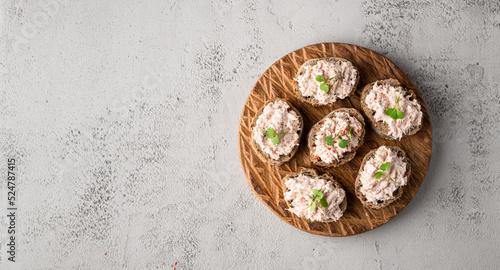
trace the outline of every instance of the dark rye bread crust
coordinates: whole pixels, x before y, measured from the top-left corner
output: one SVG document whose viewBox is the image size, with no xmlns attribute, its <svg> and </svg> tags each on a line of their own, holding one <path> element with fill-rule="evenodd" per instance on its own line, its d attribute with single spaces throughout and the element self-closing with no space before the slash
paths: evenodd
<svg viewBox="0 0 500 270">
<path fill-rule="evenodd" d="M 375 156 L 375 153 L 378 148 L 373 150 L 366 154 L 363 160 L 355 182 L 355 191 L 356 195 L 363 205 L 365 207 L 373 209 L 380 209 L 387 206 L 401 197 L 403 193 L 404 185 L 395 190 L 393 194 L 393 198 L 385 201 L 380 201 L 376 203 L 370 202 L 367 201 L 365 196 L 361 193 L 360 189 L 362 185 L 360 178 L 361 173 L 367 161 L 371 158 Z M 403 157 L 403 160 L 406 164 L 406 170 L 408 174 L 408 181 L 410 181 L 411 173 L 411 166 L 408 159 L 405 151 L 398 147 L 392 146 L 385 146 L 396 152 L 399 157 Z"/>
<path fill-rule="evenodd" d="M 388 84 L 394 87 L 398 87 L 401 86 L 400 82 L 395 79 L 388 79 L 384 80 L 378 80 L 365 86 L 362 91 L 361 96 L 361 106 L 364 113 L 372 127 L 382 138 L 390 140 L 395 140 L 396 138 L 389 136 L 389 129 L 387 123 L 380 121 L 377 122 L 374 117 L 375 111 L 369 109 L 365 101 L 367 96 L 373 88 L 374 84 L 378 82 L 380 84 Z M 409 136 L 414 135 L 421 129 L 422 125 L 414 127 L 404 134 L 402 138 Z M 405 97 L 409 97 L 410 100 L 413 100 L 416 95 L 413 91 L 405 88 L 403 88 L 406 92 Z"/>
<path fill-rule="evenodd" d="M 312 177 L 318 177 L 317 171 L 314 169 L 310 168 L 306 168 L 300 167 L 298 172 L 293 172 L 287 175 L 282 181 L 283 194 L 289 191 L 285 184 L 285 182 L 289 179 L 294 178 L 302 174 Z M 334 187 L 343 189 L 342 185 L 337 181 L 334 177 L 327 173 L 324 174 L 320 176 L 319 177 L 322 179 L 324 179 L 333 183 Z M 347 194 L 346 196 L 339 206 L 343 214 L 347 207 Z M 329 222 L 333 222 L 336 221 L 332 219 L 328 219 L 324 221 L 321 222 L 325 223 Z M 289 202 L 285 200 L 285 204 L 286 203 L 288 208 L 292 208 Z"/>
<path fill-rule="evenodd" d="M 323 60 L 334 62 L 350 62 L 353 66 L 356 71 L 357 71 L 357 75 L 356 82 L 352 90 L 348 96 L 355 92 L 359 83 L 360 73 L 356 66 L 350 61 L 346 59 L 338 57 L 328 57 L 324 58 L 319 58 L 311 59 L 302 64 L 297 73 L 295 78 L 297 78 L 300 75 L 304 74 L 306 66 L 311 66 L 315 65 L 318 61 Z M 324 104 L 319 104 L 318 100 L 312 96 L 306 97 L 302 96 L 299 85 L 296 79 L 294 81 L 294 91 L 296 95 L 299 99 L 316 107 L 327 105 L 330 106 L 334 103 Z"/>
<path fill-rule="evenodd" d="M 304 127 L 303 119 L 301 113 L 287 100 L 282 98 L 278 98 L 273 100 L 269 101 L 260 108 L 257 114 L 253 119 L 251 127 L 252 133 L 252 146 L 262 160 L 271 164 L 278 166 L 288 161 L 297 153 L 300 143 L 300 139 L 302 135 Z M 269 103 L 273 102 L 281 100 L 287 103 L 291 107 L 287 110 L 289 111 L 291 110 L 296 112 L 298 116 L 299 120 L 299 124 L 300 126 L 298 132 L 299 138 L 299 142 L 292 150 L 288 155 L 283 155 L 277 160 L 271 158 L 269 154 L 265 153 L 261 148 L 255 141 L 253 137 L 253 131 L 258 117 L 262 114 L 263 110 Z"/>
<path fill-rule="evenodd" d="M 363 117 L 356 109 L 352 108 L 341 108 L 331 112 L 317 123 L 313 125 L 308 135 L 308 145 L 309 157 L 312 163 L 318 166 L 327 167 L 338 167 L 345 164 L 354 158 L 356 154 L 356 150 L 363 145 L 364 141 L 365 129 L 365 122 Z M 362 127 L 361 132 L 360 141 L 358 145 L 350 151 L 345 153 L 339 160 L 332 163 L 327 163 L 314 156 L 315 148 L 315 137 L 316 133 L 320 130 L 325 119 L 333 117 L 337 112 L 345 112 L 354 117 L 360 122 Z"/>
</svg>

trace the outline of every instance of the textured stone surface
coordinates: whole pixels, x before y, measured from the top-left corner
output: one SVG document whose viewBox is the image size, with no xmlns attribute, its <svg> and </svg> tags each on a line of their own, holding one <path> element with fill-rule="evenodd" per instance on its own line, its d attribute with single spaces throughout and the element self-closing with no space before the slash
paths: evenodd
<svg viewBox="0 0 500 270">
<path fill-rule="evenodd" d="M 176 262 L 177 269 L 313 269 L 329 267 L 341 269 L 496 269 L 500 263 L 499 134 L 500 99 L 499 80 L 500 4 L 496 1 L 352 1 L 348 0 L 315 2 L 302 7 L 298 1 L 134 1 L 6 0 L 1 3 L 0 111 L 1 175 L 6 175 L 6 159 L 14 156 L 18 161 L 17 263 L 6 262 L 7 222 L 5 215 L 6 186 L 2 184 L 1 269 L 171 269 Z M 356 44 L 378 51 L 391 59 L 407 73 L 422 93 L 430 110 L 434 132 L 433 155 L 430 168 L 422 188 L 407 208 L 387 224 L 370 232 L 347 238 L 329 238 L 307 234 L 285 224 L 253 195 L 240 169 L 237 146 L 238 117 L 247 96 L 260 74 L 277 59 L 295 49 L 319 42 L 343 42 Z"/>
</svg>

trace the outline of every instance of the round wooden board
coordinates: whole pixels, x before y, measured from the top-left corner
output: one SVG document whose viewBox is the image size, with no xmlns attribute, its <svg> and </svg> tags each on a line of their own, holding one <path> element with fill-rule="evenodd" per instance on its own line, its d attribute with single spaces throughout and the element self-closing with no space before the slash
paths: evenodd
<svg viewBox="0 0 500 270">
<path fill-rule="evenodd" d="M 322 43 L 301 48 L 284 56 L 265 71 L 253 88 L 245 104 L 241 114 L 238 139 L 241 164 L 249 184 L 256 196 L 284 221 L 299 229 L 310 233 L 327 236 L 348 236 L 365 232 L 384 224 L 404 209 L 415 195 L 423 181 L 429 166 L 432 150 L 432 134 L 429 113 L 420 93 L 405 73 L 389 60 L 383 56 L 368 49 L 354 45 L 339 43 Z M 324 169 L 313 165 L 307 156 L 307 134 L 313 124 L 335 109 L 345 107 L 353 107 L 362 112 L 360 104 L 361 88 L 374 81 L 389 78 L 399 79 L 403 86 L 414 91 L 423 111 L 423 126 L 417 134 L 398 141 L 386 140 L 377 135 L 367 122 L 367 126 L 364 145 L 359 148 L 354 159 L 346 164 L 337 168 Z M 283 197 L 282 180 L 289 173 L 298 171 L 299 167 L 314 168 L 320 173 L 328 172 L 340 181 L 346 191 L 348 204 L 343 216 L 339 221 L 327 223 L 313 222 L 298 217 L 288 211 Z M 398 146 L 407 152 L 412 168 L 412 174 L 401 198 L 387 207 L 377 210 L 364 208 L 355 195 L 354 184 L 363 158 L 369 151 L 383 145 Z M 251 145 L 252 135 L 251 127 L 252 121 L 261 107 L 268 101 L 279 97 L 288 99 L 302 113 L 304 120 L 304 130 L 298 152 L 294 158 L 280 166 L 271 165 L 262 161 Z M 346 99 L 338 101 L 332 106 L 314 107 L 297 99 L 293 91 L 293 80 L 300 66 L 309 59 L 335 56 L 350 60 L 360 71 L 360 80 L 356 92 Z"/>
</svg>

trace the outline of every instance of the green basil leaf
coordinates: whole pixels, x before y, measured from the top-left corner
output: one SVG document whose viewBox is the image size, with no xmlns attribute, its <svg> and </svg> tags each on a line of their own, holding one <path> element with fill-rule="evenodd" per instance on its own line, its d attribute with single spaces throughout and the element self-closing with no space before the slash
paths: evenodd
<svg viewBox="0 0 500 270">
<path fill-rule="evenodd" d="M 325 143 L 330 146 L 334 144 L 334 140 L 331 136 L 327 136 L 323 139 L 327 142 Z"/>
<path fill-rule="evenodd" d="M 385 171 L 389 168 L 391 163 L 389 162 L 387 162 L 385 163 L 380 166 L 380 170 Z"/>
<path fill-rule="evenodd" d="M 393 108 L 388 108 L 385 112 L 386 115 L 391 116 L 391 115 L 394 110 Z"/>
<path fill-rule="evenodd" d="M 272 128 L 268 128 L 266 134 L 267 137 L 270 138 L 270 139 L 275 137 L 275 132 Z"/>
<path fill-rule="evenodd" d="M 380 179 L 383 175 L 383 172 L 380 171 L 376 173 L 375 176 L 376 179 Z"/>
<path fill-rule="evenodd" d="M 317 75 L 315 79 L 317 82 L 323 82 L 324 81 L 324 77 L 320 75 Z"/>
<path fill-rule="evenodd" d="M 404 117 L 403 113 L 401 111 L 397 110 L 396 109 L 397 115 L 397 119 L 403 119 Z"/>
<path fill-rule="evenodd" d="M 316 208 L 317 203 L 315 202 L 314 201 L 311 205 L 311 210 L 315 210 Z"/>
<path fill-rule="evenodd" d="M 320 89 L 326 93 L 330 92 L 329 91 L 329 88 L 327 84 L 325 83 L 321 83 L 320 85 Z"/>
<path fill-rule="evenodd" d="M 344 148 L 342 149 L 346 148 L 346 147 L 349 142 L 348 140 L 343 139 L 341 140 L 340 140 L 338 144 L 340 148 Z"/>
<path fill-rule="evenodd" d="M 398 116 L 397 111 L 397 110 L 394 109 L 391 113 L 390 116 L 391 118 L 396 119 L 397 119 Z"/>
<path fill-rule="evenodd" d="M 273 143 L 273 145 L 275 145 L 279 143 L 279 141 L 280 141 L 278 136 L 275 136 L 272 141 Z"/>
<path fill-rule="evenodd" d="M 320 200 L 320 204 L 324 207 L 328 207 L 328 203 L 325 198 L 323 198 Z"/>
</svg>

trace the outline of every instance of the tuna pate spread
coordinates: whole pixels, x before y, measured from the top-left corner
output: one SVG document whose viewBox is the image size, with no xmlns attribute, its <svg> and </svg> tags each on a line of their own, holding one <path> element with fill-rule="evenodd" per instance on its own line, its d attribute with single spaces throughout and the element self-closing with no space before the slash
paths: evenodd
<svg viewBox="0 0 500 270">
<path fill-rule="evenodd" d="M 294 148 L 299 142 L 299 131 L 301 127 L 299 117 L 295 111 L 290 109 L 290 107 L 284 100 L 277 100 L 266 105 L 256 121 L 253 131 L 253 138 L 262 151 L 268 154 L 271 158 L 278 160 L 281 156 L 290 154 Z M 271 139 L 266 136 L 266 132 L 268 128 L 273 129 L 276 134 L 279 134 L 279 142 L 275 146 Z"/>
<path fill-rule="evenodd" d="M 323 120 L 323 123 L 320 122 L 321 127 L 315 135 L 315 147 L 313 150 L 313 155 L 315 158 L 319 158 L 326 163 L 331 163 L 340 159 L 345 153 L 350 151 L 359 145 L 360 141 L 361 141 L 362 127 L 361 123 L 353 116 L 345 112 L 338 112 L 330 118 Z M 350 141 L 345 148 L 341 148 L 338 142 L 343 139 Z M 335 139 L 333 145 L 328 145 L 325 139 L 328 135 L 329 136 Z"/>
<path fill-rule="evenodd" d="M 408 132 L 414 127 L 420 126 L 422 121 L 422 113 L 420 104 L 414 99 L 410 100 L 410 96 L 406 96 L 406 93 L 402 87 L 395 87 L 388 84 L 378 84 L 378 82 L 374 84 L 373 88 L 365 98 L 365 103 L 369 109 L 375 112 L 374 117 L 375 121 L 381 121 L 387 124 L 388 128 L 388 135 L 397 139 L 401 139 L 404 134 Z M 397 100 L 399 95 L 400 96 L 398 108 L 405 116 L 401 119 L 394 119 L 385 113 L 388 108 L 394 108 Z"/>
<path fill-rule="evenodd" d="M 307 97 L 313 96 L 321 105 L 333 103 L 338 99 L 344 99 L 353 91 L 356 84 L 358 74 L 352 63 L 347 61 L 334 61 L 320 60 L 314 65 L 304 66 L 305 72 L 296 78 L 302 96 Z M 329 87 L 329 91 L 325 92 L 320 89 L 320 84 L 322 84 L 315 79 L 320 74 L 324 79 L 323 83 L 327 83 Z"/>
<path fill-rule="evenodd" d="M 301 174 L 285 181 L 285 184 L 288 191 L 284 193 L 284 199 L 289 203 L 290 207 L 288 210 L 299 217 L 306 218 L 312 221 L 318 221 L 322 222 L 327 221 L 336 221 L 344 214 L 340 207 L 345 198 L 345 191 L 341 188 L 337 187 L 336 188 L 332 182 L 317 176 L 312 177 L 301 173 Z M 312 202 L 312 189 L 317 189 L 323 193 L 328 205 L 327 207 L 318 206 L 313 210 L 311 210 L 310 206 Z"/>
<path fill-rule="evenodd" d="M 375 155 L 366 162 L 360 174 L 360 179 L 361 183 L 360 192 L 366 197 L 367 201 L 377 204 L 380 201 L 388 200 L 394 198 L 394 193 L 398 188 L 407 184 L 408 178 L 406 171 L 407 169 L 406 163 L 404 162 L 403 157 L 399 157 L 396 152 L 385 146 L 381 146 L 376 150 Z M 392 180 L 385 175 L 378 179 L 374 176 L 378 172 L 381 165 L 390 161 L 390 165 L 385 174 L 389 173 L 392 179 Z"/>
</svg>

